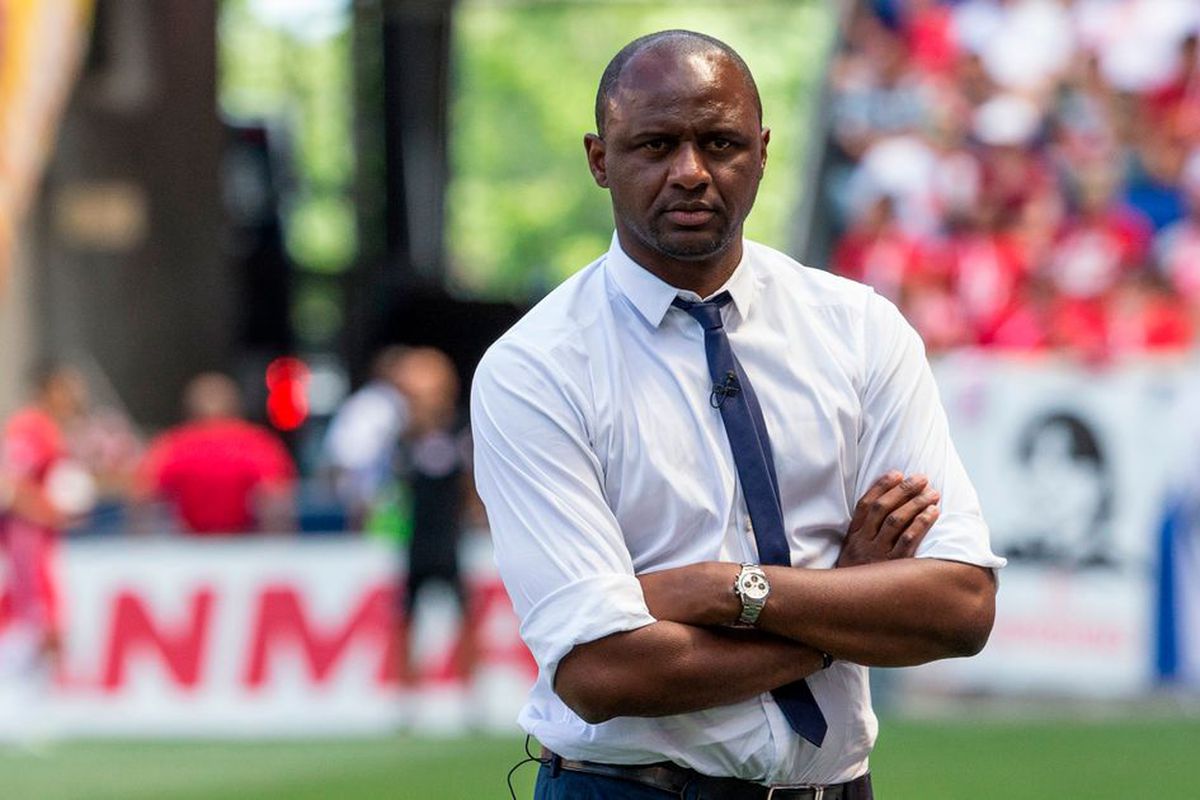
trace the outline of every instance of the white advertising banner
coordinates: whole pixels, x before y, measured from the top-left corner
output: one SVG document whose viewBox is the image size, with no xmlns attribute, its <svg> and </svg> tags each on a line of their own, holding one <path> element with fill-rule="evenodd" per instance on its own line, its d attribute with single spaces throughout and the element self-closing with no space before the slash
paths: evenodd
<svg viewBox="0 0 1200 800">
<path fill-rule="evenodd" d="M 63 551 L 62 586 L 65 603 L 64 659 L 61 674 L 38 685 L 35 675 L 8 674 L 0 706 L 0 736 L 23 736 L 32 725 L 51 735 L 204 735 L 237 736 L 377 733 L 423 723 L 415 696 L 401 695 L 397 680 L 396 553 L 380 543 L 349 537 L 324 539 L 152 540 L 123 539 L 69 542 Z M 443 722 L 448 701 L 463 724 L 512 730 L 517 711 L 535 675 L 535 664 L 520 642 L 511 605 L 491 567 L 486 541 L 476 541 L 468 554 L 468 582 L 482 661 L 471 686 L 462 686 L 453 666 L 459 628 L 457 609 L 449 594 L 422 594 L 413 625 L 424 702 L 445 701 L 430 714 Z"/>
<path fill-rule="evenodd" d="M 1165 501 L 1181 448 L 1188 442 L 1178 423 L 1188 372 L 1178 364 L 1142 363 L 1099 369 L 1053 361 L 1007 360 L 966 355 L 939 362 L 935 370 L 956 445 L 976 486 L 996 551 L 1010 560 L 1001 573 L 996 622 L 988 647 L 976 658 L 938 663 L 910 671 L 913 684 L 980 691 L 1121 696 L 1146 691 L 1154 681 L 1156 550 Z"/>
<path fill-rule="evenodd" d="M 423 690 L 411 694 L 398 689 L 395 585 L 401 568 L 396 552 L 381 543 L 349 537 L 222 540 L 115 538 L 65 542 L 61 567 L 65 627 L 61 673 L 50 677 L 19 669 L 20 631 L 0 629 L 0 739 L 33 735 L 268 736 L 382 733 L 404 726 L 426 730 L 471 726 L 513 731 L 515 717 L 536 674 L 483 536 L 469 536 L 464 557 L 481 663 L 469 687 L 454 674 L 459 631 L 457 608 L 448 592 L 423 596 L 413 626 Z M 1145 692 L 1156 680 L 1156 546 L 1168 488 L 1178 485 L 1180 454 L 1193 451 L 1197 426 L 1187 400 L 1190 370 L 1174 365 L 1139 365 L 1095 371 L 1069 365 L 961 357 L 939 363 L 935 369 L 957 446 L 977 486 L 996 550 L 1011 561 L 1002 573 L 995 629 L 983 654 L 904 671 L 905 687 L 920 690 L 1119 697 Z"/>
</svg>

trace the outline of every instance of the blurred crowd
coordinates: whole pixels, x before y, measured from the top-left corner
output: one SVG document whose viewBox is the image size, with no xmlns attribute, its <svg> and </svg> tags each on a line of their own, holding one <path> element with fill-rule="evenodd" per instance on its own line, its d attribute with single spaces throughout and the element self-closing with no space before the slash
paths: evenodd
<svg viewBox="0 0 1200 800">
<path fill-rule="evenodd" d="M 1089 360 L 1189 349 L 1195 341 L 1200 310 L 1200 1 L 1175 0 L 866 0 L 850 14 L 831 70 L 834 155 L 826 186 L 836 211 L 838 236 L 831 263 L 837 272 L 868 283 L 897 303 L 934 352 L 962 346 L 1072 353 Z"/>
<path fill-rule="evenodd" d="M 48 363 L 35 369 L 29 403 L 0 423 L 0 517 L 29 519 L 45 527 L 83 535 L 123 532 L 204 536 L 283 532 L 375 532 L 406 541 L 413 535 L 413 515 L 419 511 L 412 489 L 427 475 L 455 474 L 453 491 L 442 498 L 457 520 L 474 498 L 463 467 L 469 460 L 469 446 L 459 408 L 459 379 L 452 361 L 438 349 L 387 347 L 376 356 L 369 382 L 342 402 L 329 419 L 311 420 L 304 430 L 285 439 L 280 432 L 251 418 L 275 415 L 250 413 L 238 384 L 231 376 L 213 371 L 193 376 L 182 393 L 179 424 L 147 437 L 123 411 L 93 401 L 86 372 L 71 363 Z"/>
<path fill-rule="evenodd" d="M 183 421 L 145 441 L 125 414 L 93 404 L 86 372 L 68 363 L 48 363 L 35 370 L 29 402 L 0 423 L 0 634 L 0 686 L 7 676 L 41 676 L 60 662 L 62 618 L 58 552 L 62 534 L 175 534 L 206 537 L 299 532 L 342 533 L 364 531 L 388 535 L 405 554 L 405 572 L 396 596 L 399 675 L 405 686 L 417 684 L 410 645 L 411 621 L 419 592 L 431 581 L 445 585 L 455 596 L 464 622 L 456 658 L 460 674 L 470 677 L 475 663 L 474 631 L 458 562 L 459 536 L 469 512 L 481 513 L 470 482 L 470 445 L 459 410 L 460 381 L 452 359 L 436 349 L 389 347 L 376 356 L 372 379 L 343 402 L 326 425 L 312 426 L 319 440 L 314 461 L 300 470 L 288 446 L 275 430 L 247 419 L 240 386 L 229 376 L 214 372 L 195 375 L 182 394 Z M 267 418 L 278 420 L 288 416 L 268 401 Z"/>
</svg>

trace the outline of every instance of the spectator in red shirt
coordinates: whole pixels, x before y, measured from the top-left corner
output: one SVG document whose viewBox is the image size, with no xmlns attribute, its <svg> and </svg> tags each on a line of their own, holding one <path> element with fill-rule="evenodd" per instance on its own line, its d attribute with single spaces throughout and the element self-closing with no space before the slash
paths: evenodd
<svg viewBox="0 0 1200 800">
<path fill-rule="evenodd" d="M 895 202 L 889 195 L 881 195 L 869 206 L 861 219 L 857 220 L 836 247 L 832 261 L 836 274 L 873 286 L 879 293 L 895 302 L 899 300 L 902 289 L 910 277 L 920 267 L 920 250 L 918 241 L 899 225 L 895 216 Z"/>
<path fill-rule="evenodd" d="M 953 292 L 948 275 L 935 269 L 929 269 L 915 274 L 904 288 L 899 305 L 905 316 L 921 336 L 930 355 L 938 354 L 955 348 L 973 343 L 971 326 Z"/>
<path fill-rule="evenodd" d="M 1049 266 L 1049 277 L 1063 295 L 1082 300 L 1098 299 L 1110 292 L 1127 274 L 1146 267 L 1153 231 L 1150 221 L 1142 214 L 1117 198 L 1119 176 L 1113 164 L 1097 161 L 1079 172 L 1079 208 L 1077 214 L 1066 223 L 1055 246 Z"/>
<path fill-rule="evenodd" d="M 995 323 L 989 332 L 985 344 L 992 348 L 1009 352 L 1040 353 L 1051 345 L 1053 318 L 1056 308 L 1053 287 L 1044 279 L 1032 275 L 1018 290 L 1013 301 Z"/>
<path fill-rule="evenodd" d="M 184 405 L 189 421 L 164 433 L 152 443 L 139 470 L 139 492 L 143 498 L 156 496 L 170 503 L 185 531 L 200 535 L 231 534 L 288 529 L 292 527 L 291 496 L 297 470 L 287 450 L 273 432 L 238 418 L 242 399 L 236 385 L 228 376 L 207 372 L 192 379 L 185 391 Z"/>
<path fill-rule="evenodd" d="M 1164 280 L 1151 271 L 1133 275 L 1121 284 L 1109 305 L 1107 330 L 1109 350 L 1115 355 L 1180 352 L 1191 346 L 1193 339 L 1192 324 L 1184 304 Z"/>
<path fill-rule="evenodd" d="M 974 332 L 976 343 L 990 345 L 993 331 L 1016 300 L 1017 294 L 1030 272 L 1030 266 L 1020 240 L 1002 224 L 995 209 L 981 204 L 974 219 L 967 221 L 947 238 L 940 254 L 964 314 Z"/>
<path fill-rule="evenodd" d="M 1112 356 L 1108 343 L 1107 296 L 1091 297 L 1077 297 L 1066 295 L 1058 295 L 1051 304 L 1050 325 L 1050 341 L 1057 350 L 1071 354 L 1089 364 L 1100 365 L 1108 361 Z"/>
<path fill-rule="evenodd" d="M 1193 326 L 1185 307 L 1159 277 L 1149 272 L 1130 273 L 1109 295 L 1093 298 L 1059 297 L 1050 304 L 1050 338 L 1052 346 L 1094 364 L 1106 363 L 1117 357 L 1185 352 L 1194 341 Z"/>
</svg>

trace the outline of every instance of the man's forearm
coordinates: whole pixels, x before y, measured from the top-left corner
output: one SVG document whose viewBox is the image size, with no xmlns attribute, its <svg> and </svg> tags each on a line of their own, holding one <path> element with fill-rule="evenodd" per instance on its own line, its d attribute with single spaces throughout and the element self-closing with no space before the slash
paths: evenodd
<svg viewBox="0 0 1200 800">
<path fill-rule="evenodd" d="M 593 725 L 618 716 L 662 716 L 701 710 L 738 702 L 810 675 L 821 668 L 822 656 L 816 649 L 789 640 L 753 632 L 718 631 L 667 621 L 661 621 L 635 630 L 616 634 L 574 648 L 559 664 L 555 679 L 555 690 L 569 707 Z"/>
<path fill-rule="evenodd" d="M 985 643 L 993 621 L 995 585 L 990 571 L 976 566 L 933 559 L 907 559 L 828 570 L 765 566 L 772 592 L 757 623 L 761 630 L 803 643 L 841 659 L 872 666 L 906 666 L 943 658 L 975 654 Z M 651 611 L 656 617 L 696 625 L 726 625 L 740 614 L 740 602 L 731 589 L 740 566 L 730 563 L 710 562 L 643 576 L 643 587 Z"/>
<path fill-rule="evenodd" d="M 986 643 L 994 618 L 995 583 L 991 571 L 972 565 L 925 558 L 906 559 L 833 570 L 811 570 L 765 567 L 773 590 L 759 621 L 760 629 L 805 643 L 839 658 L 870 666 L 910 666 L 942 658 L 975 655 Z"/>
</svg>

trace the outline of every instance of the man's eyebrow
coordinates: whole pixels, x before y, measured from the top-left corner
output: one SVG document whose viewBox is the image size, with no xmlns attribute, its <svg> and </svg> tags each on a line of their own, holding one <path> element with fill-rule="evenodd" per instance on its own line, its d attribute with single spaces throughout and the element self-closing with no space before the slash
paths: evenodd
<svg viewBox="0 0 1200 800">
<path fill-rule="evenodd" d="M 655 138 L 673 138 L 679 135 L 678 131 L 675 131 L 664 128 L 656 127 L 648 127 L 630 132 L 630 138 L 636 139 Z"/>
<path fill-rule="evenodd" d="M 747 138 L 744 132 L 736 128 L 713 128 L 713 129 L 702 131 L 701 136 L 706 138 L 719 137 L 734 139 L 743 139 Z"/>
</svg>

